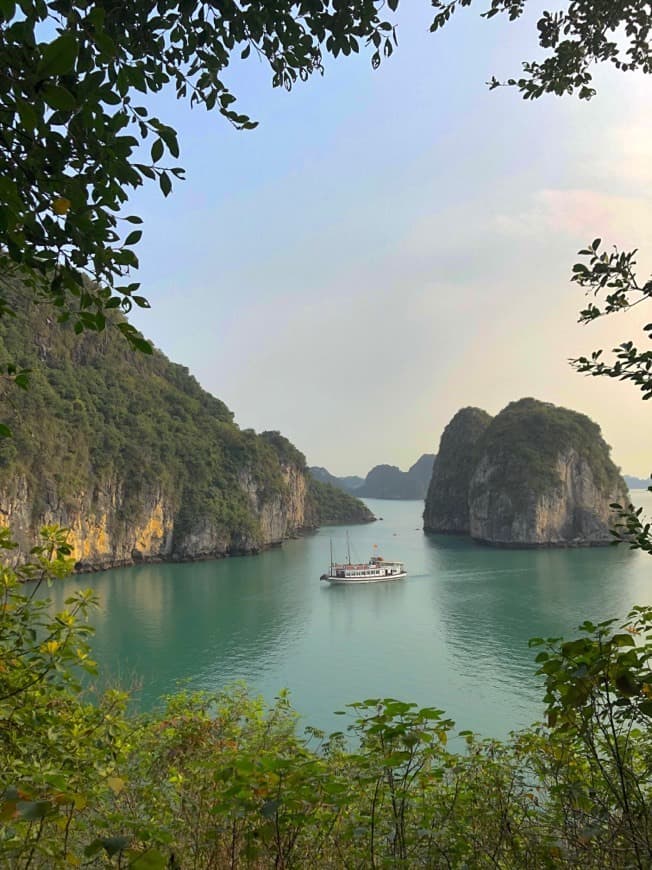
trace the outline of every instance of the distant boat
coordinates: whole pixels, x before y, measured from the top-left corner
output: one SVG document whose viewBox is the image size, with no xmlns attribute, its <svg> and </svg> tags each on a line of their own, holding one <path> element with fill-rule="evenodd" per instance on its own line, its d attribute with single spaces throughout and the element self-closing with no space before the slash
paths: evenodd
<svg viewBox="0 0 652 870">
<path fill-rule="evenodd" d="M 347 535 L 347 563 L 337 563 L 333 561 L 332 544 L 331 540 L 331 561 L 329 571 L 322 575 L 320 579 L 335 584 L 369 583 L 403 579 L 408 576 L 403 562 L 386 560 L 382 557 L 377 555 L 371 556 L 367 563 L 351 563 L 349 540 Z"/>
</svg>

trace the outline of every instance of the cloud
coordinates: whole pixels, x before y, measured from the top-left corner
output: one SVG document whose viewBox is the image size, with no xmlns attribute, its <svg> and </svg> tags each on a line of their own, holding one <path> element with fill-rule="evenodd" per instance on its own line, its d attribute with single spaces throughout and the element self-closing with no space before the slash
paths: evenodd
<svg viewBox="0 0 652 870">
<path fill-rule="evenodd" d="M 517 238 L 534 238 L 542 234 L 555 234 L 583 244 L 600 235 L 606 243 L 629 249 L 634 247 L 649 248 L 652 235 L 652 199 L 642 196 L 618 196 L 589 189 L 544 189 L 533 194 L 528 208 L 519 213 L 512 214 L 506 213 L 498 214 L 494 220 L 495 227 L 500 233 Z"/>
</svg>

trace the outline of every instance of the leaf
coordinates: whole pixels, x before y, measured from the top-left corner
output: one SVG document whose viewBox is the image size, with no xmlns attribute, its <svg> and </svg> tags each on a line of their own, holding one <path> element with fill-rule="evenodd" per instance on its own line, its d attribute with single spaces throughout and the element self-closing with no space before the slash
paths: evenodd
<svg viewBox="0 0 652 870">
<path fill-rule="evenodd" d="M 7 425 L 0 423 L 0 438 L 8 438 L 12 437 L 12 431 Z"/>
<path fill-rule="evenodd" d="M 163 141 L 159 138 L 154 141 L 154 142 L 151 148 L 151 158 L 153 163 L 157 163 L 162 157 L 164 152 L 164 148 Z"/>
<path fill-rule="evenodd" d="M 626 646 L 633 647 L 636 645 L 634 639 L 631 634 L 618 634 L 613 636 L 612 641 L 615 645 L 621 647 Z"/>
<path fill-rule="evenodd" d="M 147 852 L 134 855 L 131 852 L 129 857 L 131 858 L 129 865 L 130 870 L 164 870 L 169 866 L 166 858 L 157 850 L 148 850 Z"/>
<path fill-rule="evenodd" d="M 14 17 L 16 9 L 16 5 L 14 0 L 0 0 L 0 14 L 6 23 Z"/>
<path fill-rule="evenodd" d="M 32 130 L 38 125 L 39 117 L 36 111 L 32 105 L 24 100 L 17 103 L 17 108 L 21 123 L 27 130 Z"/>
<path fill-rule="evenodd" d="M 170 153 L 173 157 L 178 158 L 179 156 L 179 149 L 176 132 L 170 127 L 161 127 L 159 131 L 159 135 L 164 142 Z"/>
<path fill-rule="evenodd" d="M 64 197 L 58 197 L 54 200 L 52 208 L 56 215 L 62 216 L 66 214 L 70 209 L 71 205 L 71 201 Z"/>
<path fill-rule="evenodd" d="M 166 198 L 171 191 L 172 185 L 169 177 L 166 172 L 162 172 L 159 177 L 159 182 L 160 188 Z"/>
<path fill-rule="evenodd" d="M 109 776 L 107 779 L 107 783 L 112 792 L 117 795 L 124 789 L 125 783 L 122 778 L 113 776 Z"/>
<path fill-rule="evenodd" d="M 142 237 L 142 230 L 135 230 L 128 234 L 123 244 L 127 246 L 136 244 Z"/>
<path fill-rule="evenodd" d="M 652 717 L 652 700 L 648 700 L 641 702 L 638 706 L 639 711 L 643 713 L 643 714 L 647 716 Z"/>
<path fill-rule="evenodd" d="M 31 821 L 39 820 L 45 817 L 52 808 L 50 801 L 44 800 L 30 802 L 22 801 L 17 802 L 16 807 L 19 817 L 24 820 Z"/>
<path fill-rule="evenodd" d="M 112 857 L 125 849 L 129 844 L 132 838 L 125 836 L 114 836 L 116 837 L 97 838 L 83 850 L 86 857 L 92 857 L 103 849 L 107 852 L 108 856 Z"/>
<path fill-rule="evenodd" d="M 77 104 L 73 95 L 65 88 L 59 85 L 47 84 L 43 89 L 43 97 L 46 103 L 53 109 L 69 112 L 75 109 Z"/>
<path fill-rule="evenodd" d="M 73 33 L 69 31 L 63 34 L 43 49 L 42 59 L 37 68 L 37 75 L 41 78 L 68 74 L 74 70 L 78 49 L 77 41 Z"/>
<path fill-rule="evenodd" d="M 137 336 L 129 336 L 129 340 L 133 347 L 141 352 L 145 353 L 149 355 L 153 354 L 153 348 L 149 341 L 146 340 Z"/>
</svg>

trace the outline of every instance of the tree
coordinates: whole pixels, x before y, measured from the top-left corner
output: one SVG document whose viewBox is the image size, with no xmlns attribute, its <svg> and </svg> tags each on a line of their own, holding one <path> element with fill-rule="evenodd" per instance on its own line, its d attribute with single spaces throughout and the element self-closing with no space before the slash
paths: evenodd
<svg viewBox="0 0 652 870">
<path fill-rule="evenodd" d="M 324 52 L 335 57 L 369 47 L 374 68 L 394 51 L 395 27 L 383 14 L 396 11 L 400 0 L 280 0 L 272 4 L 263 0 L 212 0 L 136 0 L 130 3 L 95 0 L 0 0 L 0 295 L 0 314 L 12 311 L 5 292 L 7 281 L 18 272 L 34 293 L 44 296 L 61 309 L 61 318 L 74 316 L 76 328 L 104 329 L 107 309 L 149 305 L 131 271 L 139 265 L 134 249 L 141 236 L 140 217 L 124 213 L 129 193 L 147 180 L 157 181 L 165 197 L 171 192 L 173 178 L 183 178 L 176 131 L 151 113 L 146 96 L 174 86 L 178 98 L 215 110 L 238 129 L 251 130 L 257 123 L 235 109 L 236 97 L 220 78 L 233 61 L 256 55 L 270 66 L 273 86 L 289 87 L 323 69 Z M 598 3 L 574 0 L 563 13 L 543 13 L 538 23 L 540 44 L 549 54 L 543 62 L 524 63 L 524 78 L 507 80 L 530 99 L 546 93 L 577 92 L 582 99 L 592 97 L 590 66 L 597 62 L 611 62 L 621 69 L 650 71 L 649 9 L 637 0 L 620 0 Z M 440 30 L 459 6 L 469 6 L 473 0 L 430 0 L 436 12 L 431 30 Z M 527 0 L 491 0 L 486 18 L 504 13 L 513 21 L 525 11 Z M 135 347 L 148 352 L 151 348 L 128 322 L 115 323 Z M 615 32 L 625 27 L 625 45 L 615 40 Z"/>
<path fill-rule="evenodd" d="M 173 178 L 183 178 L 176 131 L 152 114 L 145 98 L 170 85 L 178 97 L 217 112 L 238 129 L 251 130 L 257 123 L 235 109 L 236 98 L 220 77 L 235 58 L 257 56 L 271 67 L 273 85 L 289 88 L 323 69 L 323 52 L 336 57 L 371 47 L 374 67 L 393 52 L 394 26 L 381 16 L 384 0 L 278 0 L 272 4 L 263 0 L 133 0 L 129 3 L 93 0 L 0 0 L 0 314 L 12 312 L 5 290 L 12 277 L 19 274 L 35 294 L 44 296 L 60 308 L 63 320 L 74 316 L 77 331 L 105 327 L 107 309 L 150 306 L 129 273 L 139 265 L 133 249 L 141 237 L 140 217 L 123 213 L 130 192 L 147 180 L 157 181 L 165 197 L 171 192 Z M 120 319 L 115 324 L 136 348 L 148 352 L 152 349 L 129 323 Z M 399 0 L 388 0 L 388 8 L 395 11 Z"/>
<path fill-rule="evenodd" d="M 622 71 L 652 72 L 652 55 L 648 39 L 652 22 L 652 10 L 649 3 L 634 0 L 571 0 L 563 11 L 552 12 L 544 11 L 537 22 L 539 44 L 547 55 L 543 61 L 524 62 L 522 78 L 509 78 L 504 84 L 517 87 L 525 99 L 535 99 L 546 93 L 559 95 L 576 94 L 583 99 L 590 99 L 596 92 L 592 85 L 591 66 L 600 63 L 610 63 Z M 482 15 L 489 19 L 504 13 L 512 22 L 521 17 L 528 7 L 528 0 L 490 0 L 489 8 Z M 436 12 L 431 28 L 433 32 L 442 28 L 458 8 L 470 6 L 474 0 L 430 0 Z M 502 83 L 493 77 L 489 85 L 496 87 Z"/>
</svg>

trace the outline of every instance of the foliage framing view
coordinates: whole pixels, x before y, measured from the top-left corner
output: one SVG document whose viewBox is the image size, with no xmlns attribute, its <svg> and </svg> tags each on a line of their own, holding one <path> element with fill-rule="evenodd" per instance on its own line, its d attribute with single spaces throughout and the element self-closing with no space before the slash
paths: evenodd
<svg viewBox="0 0 652 870">
<path fill-rule="evenodd" d="M 383 2 L 364 0 L 331 3 L 318 0 L 237 3 L 229 0 L 209 4 L 195 0 L 139 0 L 131 3 L 28 0 L 0 0 L 0 283 L 17 270 L 61 309 L 63 318 L 74 312 L 77 330 L 105 328 L 105 309 L 149 305 L 128 273 L 139 265 L 133 247 L 141 238 L 140 217 L 122 213 L 129 193 L 146 179 L 156 180 L 167 197 L 174 177 L 181 177 L 184 171 L 174 164 L 180 153 L 175 130 L 150 113 L 146 97 L 170 84 L 180 98 L 216 111 L 237 128 L 252 129 L 256 123 L 234 109 L 235 98 L 220 77 L 235 57 L 255 55 L 269 63 L 273 85 L 289 88 L 322 68 L 322 49 L 335 56 L 358 51 L 360 42 L 373 45 L 373 65 L 392 52 L 393 26 L 378 15 Z M 119 321 L 118 327 L 135 347 L 148 353 L 150 347 L 130 324 Z M 10 307 L 0 295 L 0 314 Z"/>
<path fill-rule="evenodd" d="M 111 691 L 95 706 L 78 693 L 73 674 L 77 666 L 92 670 L 80 616 L 92 602 L 77 596 L 54 618 L 19 582 L 65 575 L 70 554 L 59 531 L 48 529 L 30 564 L 17 571 L 1 567 L 0 678 L 0 858 L 11 867 L 110 866 L 145 868 L 268 866 L 284 867 L 649 867 L 652 850 L 650 800 L 652 611 L 636 608 L 625 626 L 584 623 L 582 637 L 569 643 L 539 640 L 539 663 L 546 682 L 547 727 L 518 735 L 506 745 L 467 736 L 469 752 L 457 755 L 445 749 L 452 725 L 439 710 L 372 698 L 354 707 L 358 751 L 348 752 L 337 735 L 319 745 L 320 753 L 295 736 L 293 718 L 284 699 L 268 714 L 241 694 L 213 699 L 176 696 L 162 714 L 142 721 L 124 716 L 124 696 Z M 166 149 L 174 158 L 177 141 L 170 129 L 131 108 L 131 90 L 158 90 L 169 79 L 207 105 L 209 97 L 185 66 L 214 44 L 199 5 L 21 3 L 0 0 L 0 86 L 0 224 L 3 274 L 25 269 L 66 313 L 72 297 L 79 327 L 102 328 L 105 307 L 129 306 L 138 286 L 116 284 L 137 261 L 129 249 L 138 236 L 119 240 L 118 215 L 128 189 L 157 176 L 165 194 L 170 174 L 159 163 Z M 589 63 L 600 60 L 649 73 L 649 6 L 633 0 L 614 2 L 570 2 L 565 12 L 541 17 L 540 40 L 550 54 L 544 63 L 526 65 L 524 78 L 510 81 L 528 97 L 572 91 L 591 97 Z M 290 34 L 297 18 L 321 23 L 294 62 L 263 24 L 260 32 L 273 41 L 262 49 L 281 85 L 320 67 L 319 38 L 334 55 L 356 47 L 335 42 L 331 16 L 345 18 L 353 5 L 371 28 L 357 35 L 383 41 L 375 3 L 283 3 Z M 615 263 L 593 245 L 588 272 L 575 272 L 589 290 L 615 289 L 602 281 Z M 153 137 L 151 160 L 140 168 L 129 161 L 139 141 L 120 133 L 132 122 L 141 138 Z M 244 116 L 229 117 L 230 94 L 210 80 L 206 86 L 219 110 L 238 126 L 250 123 Z M 223 3 L 216 14 L 242 21 L 248 10 L 264 11 L 265 3 Z M 436 29 L 469 0 L 434 0 Z M 527 0 L 492 0 L 488 14 L 521 15 Z M 577 364 L 589 373 L 619 377 L 637 367 L 601 369 L 598 357 Z M 149 25 L 164 18 L 173 29 L 175 14 L 181 19 L 178 43 Z M 47 43 L 36 33 L 48 19 L 60 18 L 58 34 Z M 630 51 L 622 61 L 612 34 L 624 24 Z M 113 174 L 96 183 L 96 170 L 112 165 L 106 138 L 117 145 Z M 119 80 L 120 69 L 131 68 L 122 51 L 142 51 L 132 58 L 134 79 Z M 635 288 L 625 282 L 615 311 L 628 307 Z M 107 290 L 86 285 L 85 276 L 102 279 Z M 168 46 L 176 53 L 169 68 L 161 59 Z M 223 44 L 226 62 L 239 37 Z M 3 532 L 0 548 L 11 549 L 11 539 Z"/>
<path fill-rule="evenodd" d="M 106 308 L 149 306 L 129 272 L 139 265 L 133 248 L 141 238 L 140 217 L 124 213 L 129 192 L 148 180 L 157 181 L 166 197 L 171 190 L 173 177 L 182 177 L 176 131 L 153 115 L 147 105 L 147 96 L 171 85 L 179 98 L 218 112 L 238 129 L 252 129 L 257 123 L 234 109 L 235 96 L 220 77 L 234 60 L 257 56 L 269 65 L 273 85 L 287 88 L 323 69 L 323 52 L 336 57 L 369 48 L 373 67 L 392 54 L 396 40 L 395 26 L 382 13 L 396 11 L 400 0 L 281 0 L 273 4 L 261 0 L 205 2 L 198 0 L 139 0 L 135 2 L 48 0 L 0 0 L 0 285 L 0 314 L 10 308 L 2 296 L 3 281 L 17 270 L 32 282 L 32 290 L 52 300 L 66 317 L 74 316 L 77 329 L 104 329 Z M 544 13 L 538 22 L 539 40 L 548 55 L 543 62 L 525 63 L 523 77 L 509 80 L 526 98 L 576 92 L 584 99 L 592 96 L 590 65 L 607 60 L 620 69 L 650 71 L 649 9 L 637 0 L 610 0 L 609 4 L 574 0 L 563 13 Z M 431 31 L 442 29 L 458 6 L 469 6 L 473 0 L 431 0 L 435 13 Z M 486 18 L 504 13 L 513 21 L 527 10 L 527 0 L 491 0 Z M 134 346 L 146 352 L 151 348 L 130 324 L 121 321 L 117 326 Z M 615 33 L 625 28 L 625 47 L 615 42 Z"/>
</svg>

